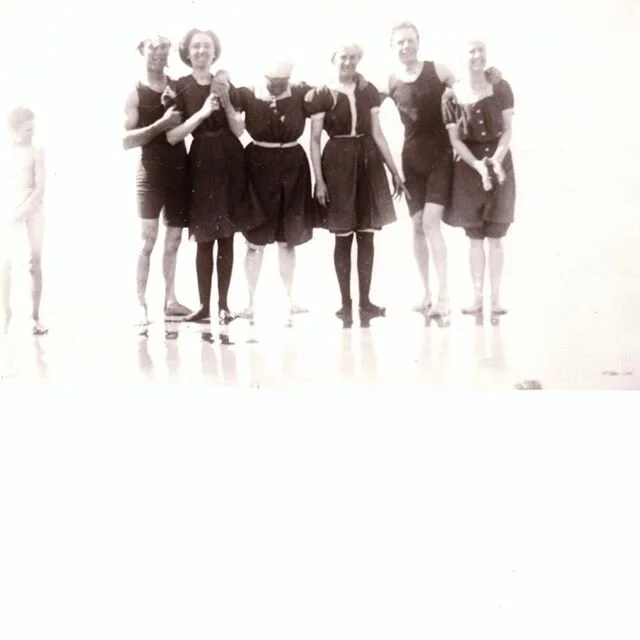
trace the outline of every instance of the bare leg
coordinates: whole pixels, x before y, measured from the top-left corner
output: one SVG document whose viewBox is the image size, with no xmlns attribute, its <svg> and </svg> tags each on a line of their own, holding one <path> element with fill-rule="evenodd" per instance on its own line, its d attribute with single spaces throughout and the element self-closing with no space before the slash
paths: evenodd
<svg viewBox="0 0 640 640">
<path fill-rule="evenodd" d="M 302 313 L 306 313 L 308 310 L 298 305 L 293 302 L 293 287 L 296 263 L 296 252 L 295 247 L 290 247 L 285 243 L 278 243 L 279 259 L 279 265 L 280 275 L 285 288 L 288 300 L 290 315 Z"/>
<path fill-rule="evenodd" d="M 11 295 L 11 257 L 9 253 L 3 251 L 2 260 L 0 264 L 1 272 L 1 278 L 0 285 L 2 288 L 3 323 L 3 332 L 7 333 L 11 319 L 11 307 L 10 303 Z"/>
<path fill-rule="evenodd" d="M 480 239 L 470 239 L 469 258 L 469 262 L 474 294 L 474 298 L 472 304 L 461 311 L 467 314 L 477 314 L 482 312 L 483 304 L 483 293 L 485 266 L 486 262 L 485 259 L 484 240 Z"/>
<path fill-rule="evenodd" d="M 501 238 L 488 238 L 489 248 L 489 271 L 491 287 L 491 309 L 493 314 L 502 314 L 506 313 L 506 309 L 500 305 L 500 289 L 502 277 L 504 261 L 504 251 Z"/>
<path fill-rule="evenodd" d="M 182 237 L 182 227 L 166 227 L 163 261 L 163 274 L 165 282 L 165 315 L 170 316 L 185 316 L 191 313 L 191 310 L 179 303 L 176 297 L 175 288 L 175 279 L 178 250 L 180 246 Z"/>
<path fill-rule="evenodd" d="M 254 307 L 255 295 L 263 262 L 264 246 L 247 243 L 247 251 L 244 264 L 246 281 L 247 280 L 249 300 L 248 305 L 245 310 L 240 313 L 239 316 L 247 319 L 253 319 L 254 315 Z"/>
<path fill-rule="evenodd" d="M 159 227 L 159 221 L 150 219 L 141 219 L 141 245 L 137 263 L 137 292 L 138 302 L 140 309 L 140 316 L 138 321 L 140 325 L 145 325 L 149 324 L 146 300 L 146 291 L 150 268 L 150 263 L 151 255 L 157 239 Z"/>
<path fill-rule="evenodd" d="M 432 310 L 432 314 L 437 316 L 448 315 L 450 311 L 449 302 L 448 282 L 447 271 L 447 250 L 442 233 L 441 222 L 444 206 L 432 203 L 427 203 L 422 214 L 422 219 L 424 230 L 432 255 L 439 285 L 439 292 L 437 304 Z"/>
<path fill-rule="evenodd" d="M 11 307 L 11 276 L 13 253 L 18 240 L 21 229 L 21 225 L 15 222 L 5 221 L 0 228 L 0 285 L 2 292 L 3 332 L 7 334 L 12 316 Z"/>
<path fill-rule="evenodd" d="M 428 311 L 432 304 L 429 279 L 429 252 L 422 219 L 423 214 L 420 210 L 411 217 L 412 225 L 412 233 L 414 253 L 415 258 L 424 289 L 424 295 L 421 301 L 413 307 L 414 311 L 421 312 Z"/>
<path fill-rule="evenodd" d="M 29 266 L 29 270 L 32 282 L 32 310 L 33 332 L 36 335 L 42 335 L 48 332 L 40 323 L 40 309 L 43 285 L 42 268 L 42 256 L 44 232 L 44 219 L 42 211 L 37 211 L 27 217 L 26 224 L 30 253 Z"/>
</svg>

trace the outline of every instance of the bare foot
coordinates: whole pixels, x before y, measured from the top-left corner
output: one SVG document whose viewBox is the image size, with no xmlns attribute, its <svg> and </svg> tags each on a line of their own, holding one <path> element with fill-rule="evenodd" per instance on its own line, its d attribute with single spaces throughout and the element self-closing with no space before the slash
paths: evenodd
<svg viewBox="0 0 640 640">
<path fill-rule="evenodd" d="M 237 317 L 240 318 L 247 320 L 253 321 L 254 319 L 254 311 L 253 307 L 247 307 L 247 308 L 241 311 L 237 314 Z"/>
<path fill-rule="evenodd" d="M 237 314 L 232 313 L 227 309 L 220 309 L 218 316 L 220 325 L 225 326 L 229 324 L 238 317 Z"/>
<path fill-rule="evenodd" d="M 412 306 L 412 311 L 419 313 L 427 313 L 433 307 L 432 302 L 430 296 L 425 296 L 423 300 L 419 303 Z"/>
<path fill-rule="evenodd" d="M 40 336 L 48 334 L 48 329 L 41 324 L 37 321 L 34 321 L 33 327 L 32 328 L 32 332 L 34 336 Z"/>
<path fill-rule="evenodd" d="M 450 314 L 450 308 L 448 300 L 440 299 L 431 309 L 428 313 L 429 318 L 447 318 Z"/>
<path fill-rule="evenodd" d="M 295 304 L 291 304 L 290 309 L 290 313 L 291 315 L 302 314 L 308 313 L 310 311 L 308 309 L 299 305 Z"/>
<path fill-rule="evenodd" d="M 192 310 L 183 305 L 176 301 L 166 304 L 164 312 L 166 317 L 182 317 L 190 315 L 192 312 Z"/>
<path fill-rule="evenodd" d="M 461 312 L 466 315 L 477 315 L 483 313 L 483 302 L 482 298 L 476 298 L 472 304 L 468 306 L 462 308 Z"/>
<path fill-rule="evenodd" d="M 134 323 L 135 326 L 140 327 L 145 327 L 150 324 L 148 316 L 148 312 L 146 304 L 142 304 L 144 305 L 140 305 L 138 312 L 138 319 Z"/>
</svg>

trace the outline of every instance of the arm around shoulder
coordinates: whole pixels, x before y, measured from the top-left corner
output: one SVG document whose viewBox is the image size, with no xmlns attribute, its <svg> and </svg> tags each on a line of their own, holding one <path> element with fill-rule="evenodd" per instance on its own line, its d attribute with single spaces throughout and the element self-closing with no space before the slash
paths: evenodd
<svg viewBox="0 0 640 640">
<path fill-rule="evenodd" d="M 441 82 L 451 88 L 455 83 L 456 79 L 454 74 L 449 67 L 443 64 L 439 63 L 434 63 L 436 72 Z"/>
</svg>

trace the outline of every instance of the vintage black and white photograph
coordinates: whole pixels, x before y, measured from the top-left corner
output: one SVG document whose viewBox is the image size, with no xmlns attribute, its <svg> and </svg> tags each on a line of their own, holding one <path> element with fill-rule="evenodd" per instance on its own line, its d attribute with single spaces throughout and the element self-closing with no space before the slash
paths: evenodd
<svg viewBox="0 0 640 640">
<path fill-rule="evenodd" d="M 4 0 L 2 24 L 4 60 L 2 172 L 2 319 L 1 386 L 97 385 L 195 386 L 243 389 L 495 389 L 606 390 L 638 389 L 640 377 L 637 172 L 640 138 L 632 113 L 640 15 L 637 3 L 625 0 L 587 5 L 568 1 L 525 7 L 503 1 L 446 3 L 392 2 L 236 2 L 214 7 L 210 3 L 162 0 L 92 7 L 83 4 Z"/>
<path fill-rule="evenodd" d="M 640 128 L 636 126 L 640 22 L 639 0 L 455 0 L 111 0 L 0 0 L 0 640 L 639 640 L 640 562 L 638 391 L 640 387 Z"/>
</svg>

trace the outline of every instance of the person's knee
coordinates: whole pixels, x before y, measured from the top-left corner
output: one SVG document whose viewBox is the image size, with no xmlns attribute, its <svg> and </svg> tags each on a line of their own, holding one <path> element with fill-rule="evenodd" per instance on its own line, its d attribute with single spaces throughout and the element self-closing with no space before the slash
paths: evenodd
<svg viewBox="0 0 640 640">
<path fill-rule="evenodd" d="M 277 242 L 278 250 L 282 253 L 290 254 L 294 254 L 295 252 L 295 246 L 291 246 L 286 242 Z"/>
<path fill-rule="evenodd" d="M 492 251 L 498 251 L 502 249 L 502 238 L 494 238 L 490 237 L 486 240 L 488 240 L 489 250 Z"/>
<path fill-rule="evenodd" d="M 141 251 L 142 255 L 149 257 L 151 254 L 156 242 L 158 234 L 158 220 L 142 220 L 141 237 Z"/>
<path fill-rule="evenodd" d="M 259 245 L 247 242 L 247 254 L 251 256 L 262 255 L 264 252 L 264 245 Z"/>
<path fill-rule="evenodd" d="M 168 227 L 166 232 L 165 241 L 165 254 L 173 254 L 177 253 L 181 243 L 182 235 L 182 229 L 179 229 Z"/>
<path fill-rule="evenodd" d="M 357 242 L 359 245 L 366 244 L 373 244 L 374 233 L 371 229 L 371 231 L 367 230 L 358 231 L 356 235 Z"/>
<path fill-rule="evenodd" d="M 154 248 L 155 244 L 155 239 L 150 239 L 146 238 L 148 239 L 143 239 L 141 247 L 140 252 L 143 257 L 150 258 Z"/>
<path fill-rule="evenodd" d="M 413 234 L 415 239 L 425 239 L 425 230 L 423 225 L 422 216 L 422 212 L 417 212 L 411 216 L 412 228 Z"/>
<path fill-rule="evenodd" d="M 29 272 L 33 275 L 35 273 L 40 273 L 42 266 L 42 259 L 40 253 L 31 253 L 29 258 L 29 262 L 28 264 L 29 268 Z"/>
<path fill-rule="evenodd" d="M 427 235 L 432 235 L 441 232 L 441 212 L 439 208 L 438 209 L 427 207 L 424 212 L 422 218 L 424 233 Z"/>
</svg>

